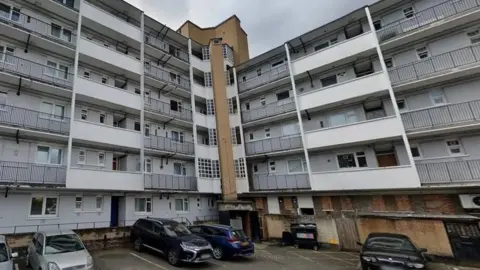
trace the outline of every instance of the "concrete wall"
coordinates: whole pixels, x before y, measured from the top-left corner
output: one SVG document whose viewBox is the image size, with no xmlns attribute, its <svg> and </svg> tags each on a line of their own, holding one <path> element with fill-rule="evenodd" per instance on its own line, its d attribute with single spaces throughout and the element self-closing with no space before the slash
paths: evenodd
<svg viewBox="0 0 480 270">
<path fill-rule="evenodd" d="M 247 166 L 247 170 L 249 170 L 253 174 L 270 174 L 274 175 L 275 174 L 282 175 L 289 174 L 287 162 L 290 160 L 303 160 L 304 162 L 305 158 L 303 154 L 294 154 L 287 157 L 270 157 L 266 162 L 260 161 L 254 161 L 248 162 Z M 275 172 L 269 170 L 270 162 L 275 162 Z M 253 172 L 253 166 L 257 166 L 259 172 Z M 304 169 L 305 173 L 307 170 L 305 167 Z"/>
<path fill-rule="evenodd" d="M 241 101 L 241 111 L 248 111 L 246 107 L 246 103 L 249 103 L 250 109 L 251 110 L 255 110 L 255 109 L 264 107 L 261 103 L 261 101 L 262 97 L 265 101 L 266 105 L 278 102 L 277 95 L 277 93 L 279 93 L 287 91 L 291 91 L 292 88 L 290 84 L 286 84 L 288 85 L 281 86 L 270 91 L 266 92 L 261 95 L 246 99 Z M 290 98 L 294 99 L 293 98 L 293 93 L 290 92 Z"/>
<path fill-rule="evenodd" d="M 0 160 L 5 161 L 19 162 L 32 163 L 36 163 L 37 151 L 37 146 L 48 146 L 62 149 L 62 164 L 66 166 L 67 158 L 67 145 L 63 144 L 48 142 L 38 141 L 20 140 L 20 144 L 17 144 L 15 139 L 10 137 L 0 137 Z"/>
<path fill-rule="evenodd" d="M 94 67 L 86 65 L 80 62 L 78 70 L 78 76 L 85 78 L 85 72 L 90 72 L 89 79 L 98 83 L 103 83 L 101 78 L 106 78 L 105 84 L 109 86 L 115 87 L 115 78 L 120 82 L 124 82 L 126 81 L 120 77 L 119 74 L 115 74 L 111 72 Z M 122 89 L 131 93 L 135 93 L 135 90 L 140 90 L 140 86 L 139 82 L 128 80 L 126 86 Z"/>
<path fill-rule="evenodd" d="M 163 163 L 160 158 L 145 156 L 146 159 L 151 159 L 152 161 L 152 174 L 159 174 L 174 175 L 174 164 L 176 163 L 180 163 L 184 165 L 186 169 L 187 176 L 195 176 L 195 169 L 194 162 L 169 158 L 168 160 L 168 164 L 166 163 L 166 159 L 163 159 Z"/>
<path fill-rule="evenodd" d="M 480 159 L 480 136 L 476 134 L 469 135 L 467 134 L 461 134 L 463 135 L 440 136 L 433 138 L 420 139 L 416 140 L 411 140 L 411 145 L 417 146 L 420 152 L 420 157 L 415 158 L 417 163 L 429 163 L 449 161 L 456 161 L 466 159 Z M 445 140 L 453 140 L 451 139 L 459 140 L 462 154 L 451 154 Z"/>
<path fill-rule="evenodd" d="M 286 55 L 283 53 L 272 58 L 267 61 L 266 61 L 248 69 L 244 71 L 239 72 L 237 75 L 237 80 L 239 84 L 254 79 L 263 75 L 264 77 L 268 78 L 271 70 L 275 70 L 278 68 L 287 64 L 287 59 Z M 283 61 L 283 63 L 275 66 L 276 67 L 272 67 L 272 64 L 280 62 L 281 61 Z"/>
<path fill-rule="evenodd" d="M 41 111 L 41 106 L 42 102 L 46 102 L 58 105 L 64 106 L 64 117 L 70 117 L 70 112 L 71 106 L 70 101 L 64 98 L 59 97 L 55 96 L 50 96 L 40 95 L 33 92 L 25 91 L 21 91 L 21 95 L 17 95 L 17 89 L 14 89 L 14 87 L 0 86 L 0 92 L 7 93 L 7 97 L 6 104 L 13 107 L 17 107 L 29 110 L 37 111 L 37 112 Z"/>
<path fill-rule="evenodd" d="M 164 129 L 164 124 L 150 119 L 145 119 L 145 124 L 149 124 L 150 126 L 150 134 L 156 136 L 171 138 L 172 138 L 171 131 L 183 132 L 184 136 L 184 141 L 187 142 L 193 142 L 193 133 L 191 129 L 186 129 L 188 128 L 178 126 L 170 125 L 166 125 Z"/>
<path fill-rule="evenodd" d="M 261 140 L 269 138 L 272 138 L 284 136 L 293 135 L 294 134 L 283 134 L 282 126 L 297 125 L 297 134 L 301 133 L 298 126 L 298 122 L 295 117 L 295 119 L 289 119 L 274 123 L 267 124 L 256 126 L 249 128 L 244 128 L 244 137 L 246 142 L 249 142 Z M 266 137 L 265 129 L 270 129 L 270 137 Z M 250 139 L 250 134 L 253 134 L 253 139 Z"/>
</svg>

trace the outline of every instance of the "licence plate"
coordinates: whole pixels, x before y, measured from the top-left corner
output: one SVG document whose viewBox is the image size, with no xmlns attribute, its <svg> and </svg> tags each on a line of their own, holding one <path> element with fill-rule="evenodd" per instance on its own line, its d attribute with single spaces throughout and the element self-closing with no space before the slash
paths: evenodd
<svg viewBox="0 0 480 270">
<path fill-rule="evenodd" d="M 248 246 L 249 246 L 249 242 L 243 242 L 242 241 L 241 246 L 245 246 L 243 247 Z"/>
<path fill-rule="evenodd" d="M 199 257 L 202 259 L 206 259 L 211 257 L 211 255 L 209 254 L 203 254 Z"/>
<path fill-rule="evenodd" d="M 313 233 L 297 233 L 297 238 L 302 239 L 314 239 L 314 237 Z"/>
</svg>

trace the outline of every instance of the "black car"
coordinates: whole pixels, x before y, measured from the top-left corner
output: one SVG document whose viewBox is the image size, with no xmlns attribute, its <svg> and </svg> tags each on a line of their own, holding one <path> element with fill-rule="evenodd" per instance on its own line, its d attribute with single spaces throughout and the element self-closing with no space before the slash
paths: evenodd
<svg viewBox="0 0 480 270">
<path fill-rule="evenodd" d="M 136 221 L 132 228 L 130 235 L 136 251 L 140 252 L 145 248 L 152 250 L 165 255 L 170 264 L 176 266 L 183 262 L 192 263 L 198 263 L 207 261 L 212 259 L 212 248 L 208 241 L 198 236 L 191 233 L 186 226 L 176 221 L 168 219 L 152 218 L 143 218 Z"/>
<path fill-rule="evenodd" d="M 416 247 L 410 239 L 410 238 L 402 234 L 384 233 L 370 233 L 364 243 L 365 244 L 357 243 L 363 247 L 360 254 L 361 265 L 363 270 L 377 270 L 375 269 L 383 270 L 420 269 L 426 269 L 427 261 L 426 249 Z"/>
</svg>

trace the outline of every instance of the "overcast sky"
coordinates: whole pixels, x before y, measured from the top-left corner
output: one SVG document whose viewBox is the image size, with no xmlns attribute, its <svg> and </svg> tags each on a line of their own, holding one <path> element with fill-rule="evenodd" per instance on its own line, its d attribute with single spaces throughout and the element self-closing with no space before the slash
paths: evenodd
<svg viewBox="0 0 480 270">
<path fill-rule="evenodd" d="M 251 58 L 280 45 L 289 40 L 321 25 L 331 21 L 365 5 L 375 2 L 377 0 L 125 0 L 145 11 L 146 14 L 175 30 L 188 19 L 201 27 L 215 26 L 235 13 L 240 19 L 242 27 L 248 35 L 250 54 Z"/>
</svg>

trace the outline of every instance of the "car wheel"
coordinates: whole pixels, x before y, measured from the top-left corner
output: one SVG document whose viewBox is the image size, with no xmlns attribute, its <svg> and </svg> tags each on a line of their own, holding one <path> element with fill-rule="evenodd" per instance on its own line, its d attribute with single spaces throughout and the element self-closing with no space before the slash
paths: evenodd
<svg viewBox="0 0 480 270">
<path fill-rule="evenodd" d="M 213 250 L 213 257 L 218 260 L 221 260 L 223 257 L 223 250 L 221 248 L 217 247 L 216 246 Z"/>
<path fill-rule="evenodd" d="M 143 248 L 143 242 L 141 238 L 139 237 L 135 239 L 134 244 L 134 248 L 137 252 L 141 252 Z"/>
<path fill-rule="evenodd" d="M 314 252 L 315 251 L 318 251 L 319 247 L 318 248 L 318 244 L 315 244 L 313 247 Z"/>
<path fill-rule="evenodd" d="M 169 250 L 167 254 L 167 259 L 170 265 L 171 264 L 173 266 L 178 266 L 180 262 L 178 256 L 177 252 L 175 252 L 175 250 L 171 249 L 173 250 Z"/>
</svg>

